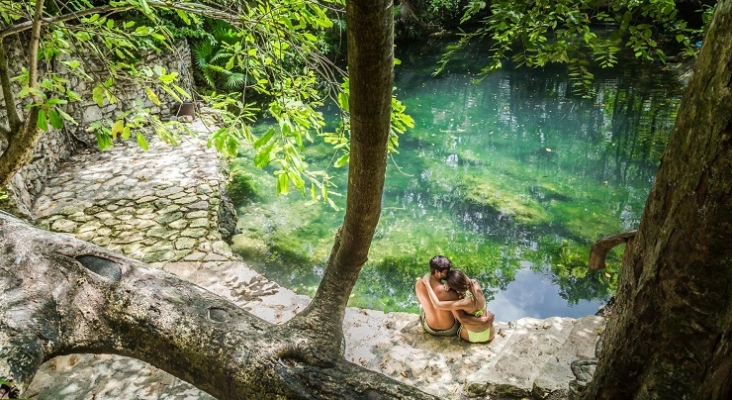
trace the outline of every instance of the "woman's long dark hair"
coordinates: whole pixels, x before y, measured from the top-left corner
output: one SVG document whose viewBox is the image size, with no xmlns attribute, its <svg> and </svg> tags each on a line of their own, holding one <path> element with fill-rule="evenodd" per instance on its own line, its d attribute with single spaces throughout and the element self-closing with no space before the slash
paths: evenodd
<svg viewBox="0 0 732 400">
<path fill-rule="evenodd" d="M 467 292 L 470 288 L 470 280 L 468 276 L 460 270 L 453 269 L 449 271 L 447 278 L 447 283 L 450 288 L 462 293 Z"/>
</svg>

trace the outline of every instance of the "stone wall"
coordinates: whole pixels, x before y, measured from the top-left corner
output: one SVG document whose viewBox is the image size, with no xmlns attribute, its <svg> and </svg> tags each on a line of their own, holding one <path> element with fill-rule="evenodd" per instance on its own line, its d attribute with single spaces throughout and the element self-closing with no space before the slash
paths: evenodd
<svg viewBox="0 0 732 400">
<path fill-rule="evenodd" d="M 94 85 L 74 77 L 70 77 L 69 88 L 81 95 L 82 101 L 67 104 L 64 110 L 77 121 L 78 126 L 67 122 L 62 130 L 57 130 L 49 126 L 49 130 L 45 133 L 35 147 L 32 162 L 24 167 L 15 176 L 7 189 L 9 196 L 0 207 L 26 219 L 33 219 L 31 212 L 33 199 L 41 193 L 48 175 L 55 171 L 59 164 L 81 148 L 96 148 L 96 138 L 93 132 L 87 132 L 90 123 L 106 119 L 112 119 L 118 114 L 130 108 L 137 100 L 141 101 L 144 107 L 149 107 L 153 113 L 164 119 L 169 117 L 176 101 L 168 96 L 159 95 L 162 106 L 155 106 L 147 97 L 142 87 L 134 85 L 115 85 L 116 95 L 119 101 L 115 104 L 111 104 L 106 100 L 100 108 L 92 99 L 92 90 Z M 178 71 L 180 79 L 179 85 L 190 92 L 192 88 L 191 56 L 188 44 L 184 41 L 175 46 L 174 51 L 157 53 L 153 52 L 143 55 L 143 63 L 150 65 L 160 65 L 165 67 L 167 71 Z M 27 50 L 21 43 L 20 37 L 5 40 L 11 77 L 19 75 L 23 66 L 27 64 Z M 109 75 L 100 62 L 97 69 L 88 72 L 102 83 Z M 0 95 L 0 124 L 7 125 L 7 117 L 4 105 L 4 98 Z M 41 65 L 43 71 L 52 68 L 57 71 L 63 71 L 64 65 L 57 61 L 50 65 Z M 17 104 L 18 112 L 22 115 L 24 104 Z M 20 91 L 20 86 L 15 83 L 15 94 Z M 6 143 L 0 143 L 0 149 L 4 150 Z"/>
</svg>

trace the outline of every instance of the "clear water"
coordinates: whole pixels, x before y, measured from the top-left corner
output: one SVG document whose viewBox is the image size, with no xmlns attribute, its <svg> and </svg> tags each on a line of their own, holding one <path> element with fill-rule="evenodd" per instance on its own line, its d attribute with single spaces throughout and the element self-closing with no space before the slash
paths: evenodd
<svg viewBox="0 0 732 400">
<path fill-rule="evenodd" d="M 396 51 L 402 63 L 396 70 L 397 93 L 416 122 L 416 127 L 400 138 L 399 154 L 392 155 L 388 169 L 382 215 L 369 255 L 349 305 L 391 311 L 416 312 L 418 304 L 412 290 L 416 279 L 428 272 L 428 260 L 439 253 L 448 256 L 458 268 L 482 282 L 491 310 L 503 321 L 524 317 L 577 316 L 593 314 L 615 289 L 622 248 L 611 253 L 606 271 L 590 272 L 587 267 L 590 244 L 601 237 L 636 228 L 675 117 L 680 94 L 672 75 L 660 68 L 628 62 L 613 71 L 595 71 L 597 97 L 586 101 L 571 95 L 564 67 L 535 70 L 506 68 L 475 84 L 472 73 L 480 69 L 484 50 L 476 46 L 440 77 L 431 76 L 441 48 L 435 44 Z M 274 197 L 274 180 L 253 168 L 245 151 L 233 167 L 257 184 L 257 197 L 239 200 L 240 234 L 234 238 L 234 249 L 266 276 L 300 293 L 314 294 L 343 213 L 319 204 L 311 205 L 298 194 Z M 320 145 L 308 149 L 310 166 L 317 169 L 320 162 L 332 160 L 328 146 Z M 342 168 L 339 187 L 345 187 L 346 168 Z M 326 114 L 335 114 L 335 109 L 325 109 Z M 344 196 L 335 201 L 345 204 Z"/>
</svg>

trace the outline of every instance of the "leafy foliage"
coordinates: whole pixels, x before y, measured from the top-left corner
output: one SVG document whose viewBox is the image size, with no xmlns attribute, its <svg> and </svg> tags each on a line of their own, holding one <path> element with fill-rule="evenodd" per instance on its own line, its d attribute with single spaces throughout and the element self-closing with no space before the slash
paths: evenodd
<svg viewBox="0 0 732 400">
<path fill-rule="evenodd" d="M 661 46 L 665 36 L 672 37 L 681 45 L 686 56 L 695 56 L 694 43 L 702 37 L 705 28 L 695 29 L 679 12 L 673 0 L 650 0 L 638 1 L 616 0 L 606 3 L 594 0 L 526 1 L 498 0 L 490 3 L 480 0 L 471 0 L 462 18 L 461 23 L 480 18 L 480 25 L 474 31 L 462 33 L 458 42 L 450 46 L 442 58 L 436 74 L 444 70 L 451 59 L 471 41 L 489 39 L 493 41 L 492 50 L 486 65 L 477 76 L 482 77 L 499 68 L 510 58 L 516 66 L 543 67 L 551 63 L 568 64 L 570 77 L 575 92 L 586 97 L 592 96 L 592 82 L 594 77 L 588 68 L 591 63 L 607 68 L 615 66 L 618 62 L 617 54 L 624 48 L 631 50 L 637 59 L 666 63 L 667 56 Z M 709 20 L 712 8 L 708 7 L 699 11 L 705 26 Z"/>
<path fill-rule="evenodd" d="M 22 88 L 18 96 L 36 116 L 36 129 L 43 131 L 78 123 L 65 111 L 68 103 L 82 101 L 81 95 L 71 88 L 72 80 L 83 81 L 92 87 L 92 100 L 100 107 L 119 103 L 119 88 L 128 85 L 140 85 L 147 96 L 113 118 L 92 123 L 87 129 L 95 133 L 100 149 L 112 148 L 116 139 L 135 139 L 142 149 L 147 149 L 149 134 L 156 134 L 168 143 L 177 144 L 186 128 L 175 121 L 162 121 L 154 114 L 166 98 L 181 102 L 200 99 L 209 106 L 219 128 L 210 135 L 208 143 L 228 156 L 237 154 L 239 146 L 246 144 L 257 150 L 253 162 L 260 167 L 274 165 L 278 193 L 288 193 L 291 185 L 304 194 L 309 186 L 311 196 L 328 202 L 328 187 L 332 185 L 326 171 L 309 171 L 302 155 L 305 144 L 322 135 L 323 118 L 318 109 L 328 95 L 340 96 L 338 85 L 345 73 L 319 53 L 326 35 L 334 27 L 330 16 L 342 13 L 341 0 L 307 1 L 275 0 L 222 5 L 187 1 L 121 0 L 101 6 L 85 0 L 57 5 L 40 1 L 0 2 L 0 37 L 20 34 L 30 27 L 44 25 L 43 34 L 37 44 L 40 61 L 35 65 L 29 65 L 14 79 Z M 142 50 L 175 52 L 173 38 L 185 35 L 201 38 L 194 50 L 194 57 L 202 73 L 202 78 L 214 91 L 205 96 L 188 92 L 178 85 L 179 75 L 162 67 L 142 65 Z M 395 115 L 390 150 L 398 145 L 397 135 L 413 124 L 398 101 L 394 100 Z M 251 125 L 262 112 L 275 119 L 280 129 L 273 129 L 258 137 L 252 133 Z M 61 71 L 39 67 L 59 60 L 64 67 Z M 336 165 L 343 165 L 347 159 L 347 152 Z M 178 22 L 170 24 L 171 16 Z"/>
</svg>

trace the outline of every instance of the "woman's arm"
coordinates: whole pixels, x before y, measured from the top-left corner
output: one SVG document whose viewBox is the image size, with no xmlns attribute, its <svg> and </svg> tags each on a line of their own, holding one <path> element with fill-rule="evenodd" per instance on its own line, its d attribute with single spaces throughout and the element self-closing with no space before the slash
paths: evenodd
<svg viewBox="0 0 732 400">
<path fill-rule="evenodd" d="M 480 325 L 484 325 L 488 323 L 493 322 L 494 318 L 494 314 L 490 312 L 486 312 L 483 316 L 479 317 L 475 317 L 474 315 L 468 313 L 463 310 L 452 310 L 455 317 L 461 324 L 466 325 L 476 326 Z"/>
<path fill-rule="evenodd" d="M 446 301 L 441 301 L 437 296 L 431 286 L 429 280 L 429 276 L 424 277 L 421 282 L 426 286 L 428 295 L 433 305 L 436 309 L 445 310 L 458 310 L 462 309 L 466 306 L 465 301 L 466 299 Z"/>
</svg>

